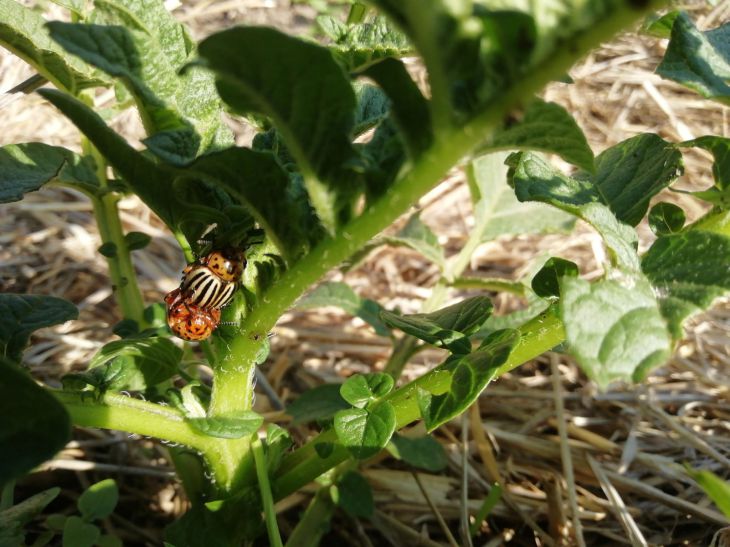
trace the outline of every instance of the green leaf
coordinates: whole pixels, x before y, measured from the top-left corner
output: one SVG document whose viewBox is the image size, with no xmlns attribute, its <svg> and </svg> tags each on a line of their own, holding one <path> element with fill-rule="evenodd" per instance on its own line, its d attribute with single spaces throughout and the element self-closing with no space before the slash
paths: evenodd
<svg viewBox="0 0 730 547">
<path fill-rule="evenodd" d="M 263 422 L 263 417 L 252 411 L 241 411 L 233 414 L 202 418 L 187 418 L 186 422 L 190 424 L 193 428 L 204 434 L 214 437 L 228 439 L 236 439 L 249 436 L 256 432 Z"/>
<path fill-rule="evenodd" d="M 354 72 L 385 58 L 402 57 L 412 53 L 412 49 L 406 37 L 389 23 L 385 17 L 376 16 L 371 21 L 355 24 L 346 25 L 333 17 L 322 15 L 316 18 L 316 22 L 322 31 L 334 42 L 328 45 L 336 60 L 349 72 Z"/>
<path fill-rule="evenodd" d="M 325 384 L 308 390 L 303 393 L 286 408 L 286 413 L 293 418 L 292 425 L 296 425 L 313 421 L 326 420 L 332 419 L 338 411 L 351 407 L 342 397 L 340 393 L 340 385 L 334 384 Z"/>
<path fill-rule="evenodd" d="M 503 330 L 490 334 L 475 352 L 465 355 L 453 355 L 439 368 L 452 376 L 448 392 L 438 395 L 434 395 L 422 389 L 418 391 L 418 404 L 428 432 L 430 432 L 461 413 L 473 403 L 491 380 L 495 378 L 501 365 L 505 362 L 520 336 L 517 330 Z"/>
<path fill-rule="evenodd" d="M 92 547 L 100 537 L 101 533 L 98 527 L 92 524 L 89 524 L 76 515 L 68 517 L 64 526 L 62 547 Z"/>
<path fill-rule="evenodd" d="M 624 141 L 606 150 L 596 158 L 596 172 L 594 183 L 601 195 L 602 201 L 608 205 L 620 221 L 633 226 L 637 225 L 645 215 L 651 198 L 669 185 L 683 173 L 682 155 L 677 148 L 654 134 L 641 134 Z"/>
<path fill-rule="evenodd" d="M 353 135 L 357 136 L 376 126 L 386 118 L 390 109 L 391 104 L 390 100 L 383 90 L 376 86 L 372 85 L 355 82 L 354 86 L 357 102 L 354 119 Z"/>
<path fill-rule="evenodd" d="M 45 184 L 52 183 L 77 189 L 88 195 L 94 195 L 98 189 L 98 181 L 95 174 L 93 160 L 82 157 L 64 148 L 38 143 L 26 143 L 0 147 L 0 203 L 4 203 L 21 200 L 26 193 L 38 190 Z"/>
<path fill-rule="evenodd" d="M 105 344 L 93 357 L 89 365 L 89 371 L 78 376 L 82 378 L 88 375 L 89 383 L 103 389 L 142 391 L 171 378 L 176 374 L 183 353 L 181 349 L 168 339 L 156 337 L 118 340 Z"/>
<path fill-rule="evenodd" d="M 431 118 L 428 103 L 410 76 L 403 63 L 396 59 L 388 58 L 369 67 L 361 73 L 373 80 L 380 86 L 390 99 L 392 103 L 391 109 L 393 119 L 403 137 L 410 156 L 416 158 L 431 145 L 433 138 L 433 131 L 431 125 Z"/>
<path fill-rule="evenodd" d="M 663 236 L 656 240 L 652 246 L 642 258 L 642 269 L 659 294 L 662 312 L 666 319 L 673 337 L 678 340 L 682 335 L 682 323 L 690 316 L 707 309 L 715 299 L 728 294 L 730 290 L 730 238 L 723 235 L 702 230 L 689 230 L 679 234 Z"/>
<path fill-rule="evenodd" d="M 0 416 L 4 417 L 0 422 L 0 446 L 13 448 L 5 451 L 0 462 L 0 484 L 5 484 L 10 480 L 21 476 L 48 459 L 65 446 L 71 437 L 71 426 L 69 416 L 65 409 L 50 393 L 39 386 L 26 373 L 7 361 L 0 359 Z"/>
<path fill-rule="evenodd" d="M 687 469 L 689 474 L 699 485 L 702 489 L 721 511 L 726 517 L 730 518 L 730 484 L 719 477 L 712 472 L 707 470 L 699 470 Z"/>
<path fill-rule="evenodd" d="M 121 539 L 115 536 L 107 535 L 103 535 L 97 540 L 96 547 L 124 547 Z"/>
<path fill-rule="evenodd" d="M 504 157 L 503 153 L 490 153 L 479 157 L 472 161 L 467 168 L 467 176 L 474 206 L 475 221 L 482 232 L 482 241 L 491 241 L 502 235 L 515 235 L 547 233 L 566 233 L 573 229 L 575 217 L 556 208 L 539 202 L 519 202 L 513 189 L 507 184 L 506 169 L 503 163 Z"/>
<path fill-rule="evenodd" d="M 683 147 L 687 146 L 698 147 L 708 151 L 713 155 L 714 160 L 712 170 L 715 186 L 719 189 L 725 191 L 730 189 L 730 138 L 709 135 L 701 137 L 690 141 L 683 142 L 678 145 Z"/>
<path fill-rule="evenodd" d="M 269 474 L 273 474 L 278 468 L 284 454 L 293 444 L 292 438 L 287 430 L 274 424 L 268 424 L 266 430 L 266 455 L 267 467 Z"/>
<path fill-rule="evenodd" d="M 406 246 L 421 253 L 424 257 L 433 262 L 443 270 L 445 260 L 443 250 L 436 235 L 432 232 L 430 228 L 421 221 L 418 213 L 412 215 L 406 225 L 394 236 L 387 236 L 382 239 L 389 244 L 399 246 Z"/>
<path fill-rule="evenodd" d="M 384 194 L 387 189 L 391 186 L 407 159 L 405 147 L 401 135 L 390 115 L 379 125 L 370 141 L 364 145 L 358 145 L 363 159 L 366 164 L 366 168 L 364 176 L 367 201 L 369 205 Z"/>
<path fill-rule="evenodd" d="M 119 494 L 116 482 L 112 479 L 105 479 L 90 486 L 82 493 L 78 500 L 77 504 L 82 517 L 87 522 L 108 517 L 114 510 L 117 504 L 119 498 Z"/>
<path fill-rule="evenodd" d="M 651 229 L 657 236 L 667 235 L 680 232 L 684 226 L 686 219 L 683 209 L 673 203 L 663 202 L 659 202 L 650 209 L 648 220 Z"/>
<path fill-rule="evenodd" d="M 372 491 L 368 482 L 361 474 L 355 471 L 347 471 L 338 480 L 332 491 L 335 504 L 341 508 L 350 516 L 354 518 L 368 518 L 372 517 L 375 507 Z"/>
<path fill-rule="evenodd" d="M 491 149 L 522 150 L 535 150 L 559 155 L 566 161 L 583 169 L 588 172 L 594 172 L 594 156 L 581 129 L 570 114 L 560 105 L 536 99 L 527 107 L 521 120 L 495 133 L 486 148 Z"/>
<path fill-rule="evenodd" d="M 0 45 L 6 48 L 31 65 L 42 76 L 60 88 L 75 94 L 86 88 L 108 85 L 107 81 L 94 69 L 68 53 L 51 40 L 46 26 L 46 21 L 40 13 L 13 0 L 0 0 Z"/>
<path fill-rule="evenodd" d="M 178 71 L 187 56 L 187 43 L 182 39 L 164 49 L 163 38 L 146 28 L 138 30 L 132 24 L 128 27 L 52 22 L 48 24 L 52 37 L 66 49 L 124 83 L 135 98 L 147 132 L 151 137 L 144 141 L 150 150 L 164 160 L 175 165 L 185 165 L 199 155 L 232 144 L 232 138 L 222 130 L 220 102 L 215 92 L 213 79 L 210 74 L 194 71 L 179 76 Z M 168 19 L 173 19 L 165 9 L 158 11 Z M 180 31 L 169 30 L 175 36 L 180 36 Z M 165 23 L 160 20 L 155 22 L 156 27 Z M 146 2 L 151 7 L 155 2 Z"/>
<path fill-rule="evenodd" d="M 671 31 L 676 19 L 681 13 L 678 11 L 671 11 L 661 16 L 654 14 L 649 15 L 646 20 L 642 25 L 641 31 L 650 36 L 658 38 L 669 39 L 671 36 Z"/>
<path fill-rule="evenodd" d="M 0 356 L 4 356 L 16 362 L 20 361 L 22 352 L 28 343 L 30 334 L 39 329 L 63 323 L 78 318 L 78 310 L 73 304 L 63 299 L 51 296 L 10 294 L 0 294 L 0 317 L 4 318 L 0 323 Z"/>
<path fill-rule="evenodd" d="M 292 261 L 301 256 L 319 236 L 318 223 L 311 210 L 305 195 L 298 191 L 293 181 L 282 169 L 272 154 L 243 148 L 233 148 L 220 152 L 207 155 L 194 163 L 189 169 L 196 174 L 221 186 L 243 202 L 287 260 Z"/>
<path fill-rule="evenodd" d="M 4 510 L 0 511 L 0 546 L 5 547 L 14 547 L 24 545 L 25 534 L 23 530 L 26 524 L 43 511 L 46 506 L 57 497 L 61 489 L 57 487 L 54 487 L 34 495 Z"/>
<path fill-rule="evenodd" d="M 390 336 L 390 331 L 380 318 L 381 306 L 375 301 L 359 297 L 348 284 L 340 282 L 324 282 L 297 302 L 298 309 L 313 309 L 328 306 L 337 306 L 348 313 L 361 319 L 372 326 L 377 334 L 385 337 Z"/>
<path fill-rule="evenodd" d="M 355 152 L 350 142 L 350 135 L 354 125 L 355 95 L 341 68 L 334 60 L 328 50 L 315 44 L 293 38 L 273 29 L 264 27 L 240 27 L 226 30 L 209 37 L 200 44 L 199 53 L 208 67 L 216 73 L 218 90 L 223 100 L 238 112 L 244 114 L 259 113 L 270 117 L 296 160 L 315 211 L 328 230 L 334 230 L 358 189 L 355 175 L 347 165 L 355 160 Z M 327 105 L 325 109 L 312 109 L 312 104 Z"/>
<path fill-rule="evenodd" d="M 509 156 L 508 161 L 512 168 L 511 177 L 517 197 L 520 201 L 538 201 L 550 204 L 562 210 L 581 218 L 593 226 L 601 235 L 615 262 L 627 270 L 637 270 L 639 265 L 636 249 L 638 242 L 637 234 L 631 227 L 618 221 L 607 205 L 602 204 L 596 188 L 588 181 L 567 176 L 559 172 L 536 154 L 528 153 L 520 153 Z"/>
<path fill-rule="evenodd" d="M 59 91 L 50 89 L 42 89 L 37 92 L 64 113 L 94 145 L 131 188 L 168 226 L 175 233 L 179 233 L 184 227 L 186 236 L 191 240 L 196 240 L 211 221 L 220 222 L 221 214 L 215 210 L 217 216 L 214 220 L 207 216 L 210 211 L 194 204 L 181 201 L 178 197 L 182 193 L 173 184 L 177 174 L 174 170 L 156 164 L 143 154 L 135 150 L 121 137 L 107 126 L 100 116 L 85 104 Z M 197 188 L 202 186 L 198 181 Z"/>
<path fill-rule="evenodd" d="M 374 3 L 405 32 L 422 56 L 427 69 L 436 115 L 435 122 L 438 127 L 447 121 L 453 106 L 462 116 L 475 112 L 524 69 L 535 45 L 535 26 L 532 18 L 524 13 L 471 8 L 471 2 L 434 1 L 426 3 L 419 0 L 380 0 Z"/>
<path fill-rule="evenodd" d="M 355 407 L 360 408 L 364 408 L 370 403 L 384 396 L 392 390 L 394 383 L 393 379 L 388 373 L 355 374 L 346 380 L 340 389 L 340 393 L 343 399 Z"/>
<path fill-rule="evenodd" d="M 467 336 L 473 335 L 489 317 L 492 311 L 492 304 L 488 297 L 479 296 L 470 298 L 437 311 L 425 314 L 421 313 L 402 316 L 385 310 L 381 313 L 381 317 L 388 326 L 399 329 L 428 343 L 440 347 L 444 347 L 455 353 L 468 354 L 472 346 Z"/>
<path fill-rule="evenodd" d="M 430 435 L 418 437 L 408 437 L 400 435 L 396 433 L 392 438 L 389 447 L 389 451 L 397 458 L 414 467 L 433 472 L 443 471 L 448 463 L 448 457 L 442 445 Z"/>
<path fill-rule="evenodd" d="M 577 265 L 573 262 L 557 257 L 550 257 L 533 278 L 531 282 L 531 286 L 536 295 L 545 298 L 560 296 L 560 279 L 565 276 L 576 277 L 579 275 L 579 270 Z"/>
<path fill-rule="evenodd" d="M 342 410 L 336 413 L 334 419 L 334 428 L 340 442 L 358 459 L 366 459 L 377 454 L 387 445 L 395 429 L 396 423 L 395 411 L 392 405 L 386 401 L 369 410 L 357 408 Z"/>
<path fill-rule="evenodd" d="M 622 280 L 603 280 L 592 283 L 573 277 L 561 277 L 561 291 L 560 312 L 565 327 L 568 344 L 584 372 L 603 389 L 614 380 L 627 380 L 640 381 L 654 368 L 665 363 L 671 354 L 671 340 L 651 286 L 642 276 L 628 275 Z"/>
<path fill-rule="evenodd" d="M 708 32 L 700 32 L 686 13 L 682 12 L 676 18 L 672 26 L 670 42 L 664 57 L 656 72 L 662 77 L 676 81 L 696 91 L 704 97 L 717 100 L 730 105 L 730 87 L 727 82 L 730 78 L 730 22 Z"/>
<path fill-rule="evenodd" d="M 126 234 L 124 238 L 125 242 L 129 251 L 139 250 L 144 248 L 150 244 L 151 240 L 151 236 L 145 233 L 133 231 Z"/>
</svg>

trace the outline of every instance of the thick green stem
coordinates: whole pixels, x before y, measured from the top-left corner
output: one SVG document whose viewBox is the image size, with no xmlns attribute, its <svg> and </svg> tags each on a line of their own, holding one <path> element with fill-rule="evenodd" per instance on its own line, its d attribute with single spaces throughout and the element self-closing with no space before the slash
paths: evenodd
<svg viewBox="0 0 730 547">
<path fill-rule="evenodd" d="M 175 409 L 112 392 L 107 392 L 100 395 L 96 393 L 73 391 L 51 390 L 50 392 L 63 404 L 69 413 L 74 424 L 80 426 L 110 429 L 148 436 L 188 446 L 200 451 L 208 450 L 215 441 L 210 437 L 199 433 L 186 422 L 183 415 Z"/>
<path fill-rule="evenodd" d="M 107 165 L 105 159 L 87 139 L 83 139 L 82 144 L 85 152 L 93 157 L 96 163 L 96 173 L 102 192 L 98 195 L 91 196 L 94 214 L 98 227 L 103 246 L 113 247 L 113 252 L 105 255 L 116 300 L 124 318 L 136 321 L 141 328 L 145 328 L 144 313 L 144 304 L 131 258 L 131 252 L 125 240 L 117 205 L 120 198 L 117 194 L 106 190 L 108 185 L 106 174 Z"/>
<path fill-rule="evenodd" d="M 281 465 L 273 486 L 275 498 L 279 499 L 290 494 L 349 457 L 349 453 L 337 440 L 335 432 L 331 429 L 319 435 L 302 447 L 285 458 Z M 557 306 L 553 306 L 546 311 L 524 325 L 520 329 L 521 335 L 519 341 L 504 364 L 498 369 L 495 378 L 555 347 L 565 339 L 565 331 L 557 313 Z M 397 428 L 401 428 L 420 418 L 420 412 L 417 401 L 417 392 L 419 388 L 437 395 L 447 391 L 452 377 L 438 367 L 428 373 L 391 393 L 384 398 L 392 404 L 396 412 Z M 327 458 L 320 458 L 315 448 L 317 444 L 333 444 L 334 448 Z"/>
</svg>

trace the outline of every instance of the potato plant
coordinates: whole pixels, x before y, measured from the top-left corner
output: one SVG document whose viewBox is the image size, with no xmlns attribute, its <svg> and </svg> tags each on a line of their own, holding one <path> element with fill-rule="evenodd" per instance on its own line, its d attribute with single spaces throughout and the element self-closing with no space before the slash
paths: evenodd
<svg viewBox="0 0 730 547">
<path fill-rule="evenodd" d="M 328 38 L 324 45 L 264 27 L 231 27 L 195 43 L 159 0 L 57 0 L 73 22 L 48 21 L 14 0 L 0 0 L 0 43 L 37 70 L 38 93 L 79 128 L 82 153 L 37 142 L 12 144 L 0 149 L 0 201 L 12 202 L 47 185 L 74 188 L 91 200 L 122 321 L 114 329 L 118 339 L 103 346 L 83 371 L 66 376 L 61 390 L 37 384 L 23 365 L 23 351 L 35 330 L 75 319 L 76 306 L 52 295 L 0 294 L 0 392 L 1 486 L 12 492 L 12 482 L 55 454 L 70 438 L 72 425 L 120 430 L 176 444 L 169 452 L 193 507 L 165 531 L 169 546 L 238 545 L 267 533 L 270 545 L 282 545 L 272 504 L 320 477 L 321 489 L 287 542 L 313 541 L 336 504 L 353 516 L 370 516 L 373 500 L 357 465 L 388 447 L 414 466 L 442 466 L 432 440 L 399 438 L 396 431 L 421 419 L 429 432 L 464 412 L 496 377 L 562 344 L 601 388 L 616 380 L 639 381 L 670 357 L 686 319 L 730 291 L 730 139 L 710 135 L 674 144 L 654 134 L 639 134 L 595 156 L 567 110 L 535 97 L 548 82 L 562 78 L 579 57 L 620 31 L 644 20 L 644 31 L 671 40 L 658 74 L 690 87 L 709 100 L 730 103 L 730 24 L 701 33 L 686 13 L 652 14 L 664 3 L 653 0 L 494 2 L 487 0 L 379 0 L 353 4 L 347 22 L 324 16 L 318 22 Z M 284 312 L 296 305 L 304 309 L 337 304 L 394 341 L 386 369 L 305 393 L 287 409 L 297 423 L 319 421 L 321 433 L 295 448 L 287 432 L 252 412 L 253 374 L 269 353 L 268 335 Z M 149 243 L 146 234 L 124 232 L 116 209 L 119 197 L 133 192 L 167 225 L 190 263 L 212 245 L 246 249 L 248 263 L 242 284 L 217 331 L 199 346 L 214 374 L 210 387 L 180 371 L 183 352 L 166 325 L 163 304 L 141 299 L 131 253 Z M 603 277 L 592 282 L 581 279 L 575 263 L 552 256 L 532 279 L 511 283 L 463 276 L 475 247 L 501 234 L 569 230 L 579 218 L 599 233 L 607 250 Z M 355 261 L 379 244 L 409 245 L 439 266 L 441 277 L 419 314 L 404 315 L 357 295 L 343 283 L 316 284 L 333 268 Z M 463 250 L 447 259 L 434 234 L 414 214 L 395 236 L 382 233 L 457 165 L 466 170 L 476 223 Z M 678 205 L 649 202 L 682 174 L 682 150 L 699 146 L 711 154 L 714 185 L 693 195 L 713 205 L 707 214 L 689 225 Z M 146 129 L 145 150 L 137 150 L 107 125 L 111 116 L 135 107 Z M 431 345 L 448 351 L 446 361 L 408 384 L 398 382 L 404 366 L 415 353 Z M 527 310 L 493 318 L 488 291 L 517 291 L 531 302 Z M 222 118 L 224 110 L 249 119 L 259 130 L 250 147 L 237 146 Z M 6 502 L 0 509 L 0 539 L 22 543 L 24 517 Z M 428 90 L 418 87 L 401 58 L 418 56 L 427 74 Z M 646 216 L 658 239 L 640 255 L 636 227 Z M 95 90 L 114 87 L 118 102 L 110 109 L 94 109 Z M 483 292 L 445 307 L 451 286 Z M 557 155 L 574 168 L 569 173 L 553 166 L 545 154 Z M 53 496 L 47 495 L 32 508 L 38 513 Z"/>
</svg>

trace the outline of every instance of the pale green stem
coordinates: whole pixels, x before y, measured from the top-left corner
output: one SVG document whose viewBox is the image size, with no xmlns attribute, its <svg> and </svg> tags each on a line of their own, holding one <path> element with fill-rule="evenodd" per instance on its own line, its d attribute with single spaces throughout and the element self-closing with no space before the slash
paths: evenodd
<svg viewBox="0 0 730 547">
<path fill-rule="evenodd" d="M 257 438 L 250 444 L 254 457 L 256 470 L 265 518 L 266 525 L 269 539 L 269 545 L 276 547 L 283 547 L 279 532 L 269 478 L 268 474 L 267 463 L 261 440 Z"/>
</svg>

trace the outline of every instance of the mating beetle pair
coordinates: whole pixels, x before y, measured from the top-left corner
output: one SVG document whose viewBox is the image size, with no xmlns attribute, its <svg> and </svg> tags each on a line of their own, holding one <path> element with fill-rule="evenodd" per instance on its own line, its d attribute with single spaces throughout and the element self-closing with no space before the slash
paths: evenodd
<svg viewBox="0 0 730 547">
<path fill-rule="evenodd" d="M 167 294 L 164 299 L 167 305 L 167 322 L 174 334 L 185 340 L 199 341 L 208 338 L 219 325 L 221 314 L 220 310 L 232 300 L 246 264 L 244 253 L 236 249 L 229 248 L 210 252 L 185 268 L 180 286 Z"/>
</svg>

